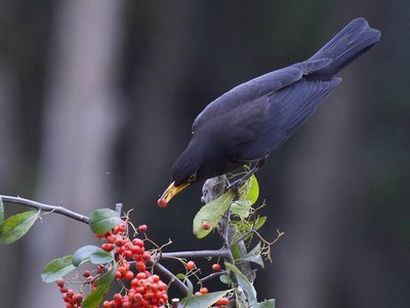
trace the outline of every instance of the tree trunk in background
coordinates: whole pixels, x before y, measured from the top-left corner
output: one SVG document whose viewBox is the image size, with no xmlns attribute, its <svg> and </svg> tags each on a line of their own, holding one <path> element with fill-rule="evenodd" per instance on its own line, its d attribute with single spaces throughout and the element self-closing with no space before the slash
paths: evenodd
<svg viewBox="0 0 410 308">
<path fill-rule="evenodd" d="M 141 208 L 145 205 L 151 205 L 155 202 L 155 198 L 162 189 L 170 175 L 170 163 L 167 159 L 169 150 L 175 147 L 175 137 L 179 131 L 178 114 L 180 103 L 178 103 L 180 95 L 176 90 L 183 88 L 183 82 L 191 63 L 192 48 L 196 39 L 193 35 L 195 33 L 196 13 L 200 4 L 188 1 L 176 4 L 164 2 L 157 14 L 157 26 L 153 36 L 153 40 L 147 54 L 149 58 L 141 62 L 147 64 L 140 69 L 139 76 L 135 89 L 134 107 L 138 108 L 132 113 L 138 116 L 132 120 L 133 125 L 131 129 L 133 134 L 130 164 L 128 168 L 127 183 L 127 195 L 130 199 L 129 206 Z M 134 203 L 138 200 L 138 204 Z"/>
<path fill-rule="evenodd" d="M 17 119 L 17 111 L 15 97 L 15 89 L 10 72 L 6 66 L 0 60 L 0 153 L 0 190 L 4 193 L 11 192 L 18 176 L 21 166 L 18 165 L 20 153 L 18 147 L 19 127 Z M 19 254 L 19 245 L 11 245 L 7 247 L 2 246 L 0 256 L 0 270 L 1 276 L 0 280 L 1 300 L 7 307 L 11 306 L 14 298 L 14 289 L 18 287 L 15 283 L 17 278 L 13 275 L 19 267 L 18 262 L 12 262 L 18 258 L 14 257 Z"/>
<path fill-rule="evenodd" d="M 75 211 L 88 214 L 96 207 L 111 207 L 108 179 L 105 171 L 109 170 L 110 158 L 117 125 L 118 110 L 115 104 L 116 97 L 113 85 L 117 80 L 116 62 L 119 49 L 119 33 L 121 18 L 121 1 L 62 1 L 56 6 L 57 12 L 54 25 L 55 30 L 50 53 L 49 91 L 46 95 L 45 110 L 46 114 L 43 126 L 43 141 L 40 168 L 39 186 L 36 199 L 54 204 L 63 204 Z M 25 258 L 22 270 L 25 282 L 18 288 L 20 293 L 18 307 L 58 307 L 63 305 L 58 289 L 52 285 L 41 283 L 40 274 L 44 264 L 54 258 L 73 253 L 76 248 L 92 239 L 87 226 L 56 215 L 47 215 L 45 224 L 37 225 L 25 241 Z"/>
</svg>

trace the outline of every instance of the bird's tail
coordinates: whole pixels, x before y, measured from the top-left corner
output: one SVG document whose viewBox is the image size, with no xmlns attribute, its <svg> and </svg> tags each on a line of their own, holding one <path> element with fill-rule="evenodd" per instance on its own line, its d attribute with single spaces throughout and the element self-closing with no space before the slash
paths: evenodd
<svg viewBox="0 0 410 308">
<path fill-rule="evenodd" d="M 363 54 L 378 42 L 380 38 L 380 31 L 371 28 L 366 20 L 360 17 L 353 20 L 348 24 L 325 45 L 309 59 L 305 62 L 327 58 L 332 59 L 332 62 L 324 68 L 310 74 L 308 79 L 329 79 L 351 62 Z"/>
</svg>

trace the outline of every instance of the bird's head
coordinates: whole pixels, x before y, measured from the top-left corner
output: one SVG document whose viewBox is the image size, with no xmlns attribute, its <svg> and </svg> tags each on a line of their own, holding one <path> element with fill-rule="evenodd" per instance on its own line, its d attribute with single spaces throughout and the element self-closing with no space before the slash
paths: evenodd
<svg viewBox="0 0 410 308">
<path fill-rule="evenodd" d="M 188 147 L 176 160 L 173 166 L 172 171 L 172 181 L 171 183 L 158 200 L 158 205 L 161 207 L 166 207 L 170 200 L 176 195 L 192 184 L 204 178 L 203 168 L 201 168 L 202 162 L 201 156 L 201 152 L 195 151 L 195 147 Z"/>
</svg>

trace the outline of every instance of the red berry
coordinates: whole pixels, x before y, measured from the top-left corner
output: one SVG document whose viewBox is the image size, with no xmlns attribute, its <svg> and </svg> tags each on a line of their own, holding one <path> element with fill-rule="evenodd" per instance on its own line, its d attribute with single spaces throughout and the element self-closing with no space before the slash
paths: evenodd
<svg viewBox="0 0 410 308">
<path fill-rule="evenodd" d="M 209 230 L 211 227 L 209 223 L 207 222 L 203 222 L 201 226 L 203 230 Z"/>
<path fill-rule="evenodd" d="M 137 268 L 139 272 L 144 272 L 146 269 L 145 263 L 141 261 L 136 263 L 136 268 Z"/>
<path fill-rule="evenodd" d="M 149 227 L 145 224 L 141 224 L 143 225 L 138 226 L 138 232 L 145 233 L 147 232 L 148 228 Z"/>
<path fill-rule="evenodd" d="M 87 278 L 87 276 L 88 278 L 91 274 L 89 270 L 85 270 L 83 273 L 83 277 Z"/>
<path fill-rule="evenodd" d="M 132 244 L 140 247 L 140 248 L 144 247 L 144 242 L 140 239 L 137 238 L 132 240 Z"/>
<path fill-rule="evenodd" d="M 212 266 L 212 270 L 215 272 L 220 272 L 221 270 L 221 265 L 217 263 L 214 263 Z"/>
<path fill-rule="evenodd" d="M 121 239 L 117 239 L 116 241 L 115 239 L 115 245 L 119 247 L 121 247 L 124 243 L 125 242 Z"/>
<path fill-rule="evenodd" d="M 191 271 L 196 268 L 196 265 L 194 261 L 190 261 L 186 263 L 186 267 L 188 271 Z"/>
<path fill-rule="evenodd" d="M 168 203 L 165 199 L 159 198 L 161 199 L 158 199 L 157 203 L 159 207 L 164 208 L 166 208 L 168 204 Z"/>
<path fill-rule="evenodd" d="M 216 302 L 217 307 L 218 306 L 225 306 L 229 304 L 229 299 L 225 297 L 224 297 L 220 299 Z"/>
<path fill-rule="evenodd" d="M 145 261 L 149 261 L 151 258 L 151 254 L 148 252 L 144 252 L 143 257 L 143 258 Z"/>
<path fill-rule="evenodd" d="M 129 271 L 126 272 L 124 276 L 124 277 L 126 280 L 130 280 L 134 278 L 134 274 L 133 272 L 129 270 Z"/>
<path fill-rule="evenodd" d="M 117 270 L 116 272 L 115 270 L 115 278 L 120 279 L 122 277 L 122 273 L 121 272 Z"/>
<path fill-rule="evenodd" d="M 208 293 L 208 289 L 205 287 L 203 287 L 198 291 L 202 294 L 207 294 Z"/>
<path fill-rule="evenodd" d="M 81 303 L 83 300 L 83 295 L 79 293 L 77 294 L 75 294 L 73 298 L 74 302 L 77 304 L 81 304 Z"/>
<path fill-rule="evenodd" d="M 64 284 L 65 282 L 63 278 L 58 278 L 56 281 L 57 286 L 61 287 L 60 288 L 64 287 Z"/>
<path fill-rule="evenodd" d="M 142 272 L 138 273 L 136 277 L 139 279 L 144 279 L 148 276 L 147 275 L 145 272 Z"/>
</svg>

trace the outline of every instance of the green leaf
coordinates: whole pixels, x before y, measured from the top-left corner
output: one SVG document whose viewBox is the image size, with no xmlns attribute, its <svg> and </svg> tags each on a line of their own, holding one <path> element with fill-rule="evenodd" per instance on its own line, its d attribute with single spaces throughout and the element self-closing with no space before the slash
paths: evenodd
<svg viewBox="0 0 410 308">
<path fill-rule="evenodd" d="M 225 284 L 229 285 L 233 284 L 233 282 L 230 276 L 225 274 L 223 276 L 222 274 L 219 278 L 220 281 Z"/>
<path fill-rule="evenodd" d="M 0 242 L 5 244 L 9 244 L 19 239 L 26 234 L 33 225 L 38 218 L 41 211 L 27 211 L 15 215 L 10 217 L 6 220 L 3 223 L 0 227 Z"/>
<path fill-rule="evenodd" d="M 275 299 L 269 299 L 271 300 L 266 300 L 260 303 L 258 303 L 253 307 L 258 308 L 275 308 Z"/>
<path fill-rule="evenodd" d="M 3 223 L 4 219 L 4 207 L 3 202 L 1 196 L 0 199 L 0 226 Z"/>
<path fill-rule="evenodd" d="M 264 264 L 263 260 L 261 256 L 261 243 L 259 242 L 252 250 L 245 255 L 240 258 L 239 262 L 247 261 L 255 263 L 259 265 L 263 268 L 264 268 Z"/>
<path fill-rule="evenodd" d="M 82 263 L 85 261 L 87 261 L 91 256 L 93 254 L 97 252 L 106 252 L 99 247 L 94 245 L 88 245 L 80 248 L 74 253 L 72 264 L 77 267 Z"/>
<path fill-rule="evenodd" d="M 101 251 L 97 251 L 91 254 L 90 259 L 91 263 L 96 264 L 106 264 L 112 262 L 114 259 L 112 254 L 103 250 L 99 250 Z"/>
<path fill-rule="evenodd" d="M 198 308 L 209 307 L 221 298 L 225 296 L 227 293 L 231 291 L 232 290 L 226 290 L 222 291 L 212 292 L 204 295 L 194 296 L 187 298 L 182 299 L 181 304 L 185 308 Z"/>
<path fill-rule="evenodd" d="M 246 295 L 250 306 L 253 307 L 253 305 L 257 303 L 256 292 L 256 291 L 253 286 L 242 272 L 234 265 L 230 263 L 226 262 L 225 263 L 225 268 L 231 271 L 236 275 L 237 281 L 240 287 L 242 288 Z"/>
<path fill-rule="evenodd" d="M 238 244 L 233 244 L 231 247 L 231 251 L 232 255 L 235 260 L 240 258 L 241 256 L 241 252 L 240 248 Z"/>
<path fill-rule="evenodd" d="M 259 196 L 259 185 L 257 179 L 255 175 L 252 175 L 249 180 L 249 185 L 248 192 L 246 198 L 252 205 L 255 204 Z"/>
<path fill-rule="evenodd" d="M 64 276 L 75 269 L 76 268 L 72 265 L 73 255 L 69 255 L 62 258 L 58 258 L 53 260 L 46 264 L 46 265 L 41 276 L 42 280 L 47 283 L 53 282 L 60 278 Z"/>
<path fill-rule="evenodd" d="M 240 217 L 243 219 L 247 219 L 245 218 L 249 217 L 251 208 L 251 203 L 247 200 L 243 200 L 239 199 L 239 200 L 233 202 L 231 208 L 231 212 L 235 215 Z"/>
<path fill-rule="evenodd" d="M 265 223 L 267 221 L 267 217 L 265 216 L 260 216 L 262 217 L 258 217 L 255 222 L 254 226 L 255 230 L 257 230 L 261 228 Z"/>
<path fill-rule="evenodd" d="M 122 221 L 117 212 L 107 208 L 102 208 L 104 209 L 98 209 L 92 212 L 90 216 L 90 226 L 92 230 L 95 234 L 103 234 L 107 232 L 113 228 L 121 223 Z"/>
<path fill-rule="evenodd" d="M 216 199 L 203 206 L 198 212 L 195 217 L 193 223 L 193 232 L 197 238 L 203 238 L 207 236 L 217 225 L 225 213 L 229 208 L 232 203 L 234 196 L 232 192 L 229 191 L 224 194 Z M 211 227 L 207 230 L 203 230 L 202 225 L 206 221 Z"/>
<path fill-rule="evenodd" d="M 107 293 L 114 279 L 114 275 L 116 268 L 114 265 L 109 271 L 104 274 L 97 280 L 96 281 L 96 288 L 86 297 L 81 306 L 84 308 L 93 308 L 97 307 L 101 304 L 104 299 L 105 294 Z"/>
<path fill-rule="evenodd" d="M 231 209 L 232 213 L 244 219 L 249 217 L 251 207 L 255 204 L 259 196 L 259 186 L 256 178 L 253 174 L 248 181 L 241 187 L 239 200 L 233 202 Z"/>
</svg>

